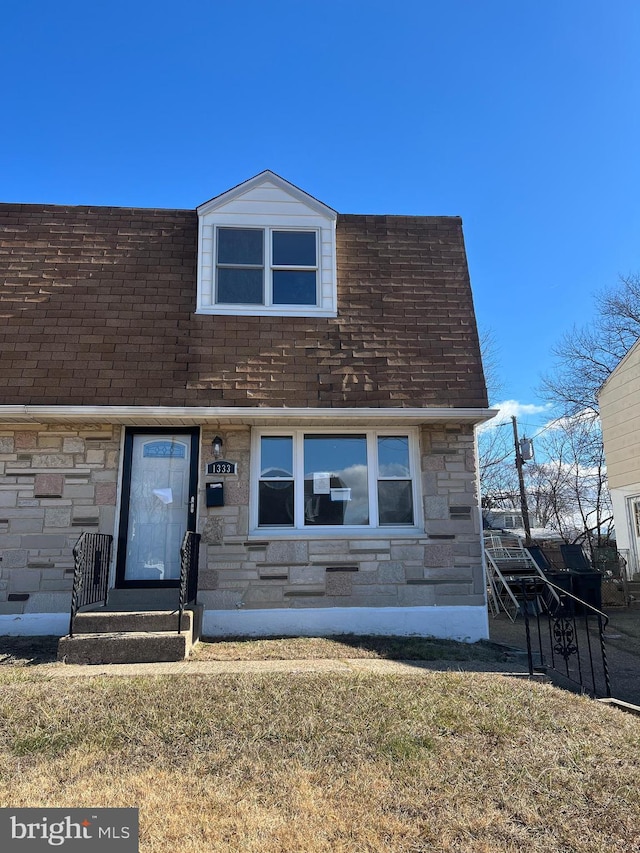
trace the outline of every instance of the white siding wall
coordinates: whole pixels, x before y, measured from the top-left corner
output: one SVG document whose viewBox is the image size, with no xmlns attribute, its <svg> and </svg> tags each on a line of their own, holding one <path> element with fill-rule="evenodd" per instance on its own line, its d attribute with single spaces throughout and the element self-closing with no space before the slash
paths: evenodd
<svg viewBox="0 0 640 853">
<path fill-rule="evenodd" d="M 324 216 L 317 210 L 273 183 L 266 181 L 208 211 L 206 204 L 199 218 L 198 297 L 198 310 L 207 313 L 244 313 L 249 314 L 276 313 L 280 315 L 305 316 L 313 315 L 336 316 L 337 290 L 335 252 L 335 218 Z M 297 306 L 290 309 L 282 306 L 268 310 L 247 306 L 241 310 L 232 310 L 218 307 L 214 304 L 215 270 L 214 233 L 215 226 L 314 229 L 319 232 L 318 260 L 319 264 L 319 307 Z"/>
<path fill-rule="evenodd" d="M 618 549 L 628 551 L 631 575 L 640 570 L 638 563 L 638 544 L 629 507 L 629 498 L 640 496 L 640 344 L 636 344 L 615 370 L 601 391 L 599 398 L 609 486 L 611 492 L 617 544 Z"/>
<path fill-rule="evenodd" d="M 640 493 L 640 346 L 636 345 L 613 373 L 603 388 L 600 397 L 601 417 L 610 489 L 635 489 L 634 493 Z"/>
</svg>

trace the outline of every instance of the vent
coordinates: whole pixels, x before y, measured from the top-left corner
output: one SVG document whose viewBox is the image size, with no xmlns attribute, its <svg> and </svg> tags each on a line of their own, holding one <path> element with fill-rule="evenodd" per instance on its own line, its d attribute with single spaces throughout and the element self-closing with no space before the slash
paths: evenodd
<svg viewBox="0 0 640 853">
<path fill-rule="evenodd" d="M 470 520 L 471 518 L 472 506 L 459 506 L 451 506 L 449 511 L 450 513 L 450 518 L 453 520 Z"/>
<path fill-rule="evenodd" d="M 358 565 L 327 565 L 326 568 L 326 572 L 358 572 L 359 568 Z"/>
</svg>

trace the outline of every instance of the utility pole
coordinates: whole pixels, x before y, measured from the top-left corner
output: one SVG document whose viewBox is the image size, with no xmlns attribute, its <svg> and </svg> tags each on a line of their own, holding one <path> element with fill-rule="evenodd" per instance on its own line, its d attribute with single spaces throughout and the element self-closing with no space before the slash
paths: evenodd
<svg viewBox="0 0 640 853">
<path fill-rule="evenodd" d="M 512 416 L 515 452 L 515 462 L 518 474 L 521 508 L 525 533 L 525 545 L 532 545 L 528 506 L 524 482 L 523 471 L 524 460 L 522 454 L 518 437 L 516 416 Z"/>
</svg>

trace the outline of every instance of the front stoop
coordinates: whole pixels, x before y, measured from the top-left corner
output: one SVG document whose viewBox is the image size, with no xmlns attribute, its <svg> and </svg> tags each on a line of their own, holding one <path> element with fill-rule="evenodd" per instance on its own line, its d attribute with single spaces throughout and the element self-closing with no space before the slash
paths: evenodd
<svg viewBox="0 0 640 853">
<path fill-rule="evenodd" d="M 58 645 L 58 660 L 71 664 L 146 663 L 179 661 L 188 658 L 192 647 L 199 640 L 202 617 L 202 605 L 183 612 L 180 634 L 177 630 L 178 614 L 174 611 L 114 611 L 102 610 L 76 614 L 74 622 L 74 635 L 62 637 Z"/>
</svg>

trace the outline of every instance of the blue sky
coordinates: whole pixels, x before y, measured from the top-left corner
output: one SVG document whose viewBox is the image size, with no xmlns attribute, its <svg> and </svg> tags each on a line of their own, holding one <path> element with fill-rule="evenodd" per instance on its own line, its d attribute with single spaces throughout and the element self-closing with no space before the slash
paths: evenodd
<svg viewBox="0 0 640 853">
<path fill-rule="evenodd" d="M 492 328 L 502 363 L 503 397 L 536 406 L 539 374 L 550 365 L 550 348 L 564 331 L 593 316 L 592 294 L 627 274 L 640 273 L 640 6 L 637 0 L 399 0 L 393 3 L 376 0 L 268 0 L 107 1 L 25 0 L 3 4 L 0 26 L 3 131 L 0 135 L 0 201 L 191 208 L 268 167 L 343 213 L 452 214 L 463 217 L 476 309 L 481 328 Z M 545 415 L 522 414 L 525 426 L 543 422 Z"/>
</svg>

